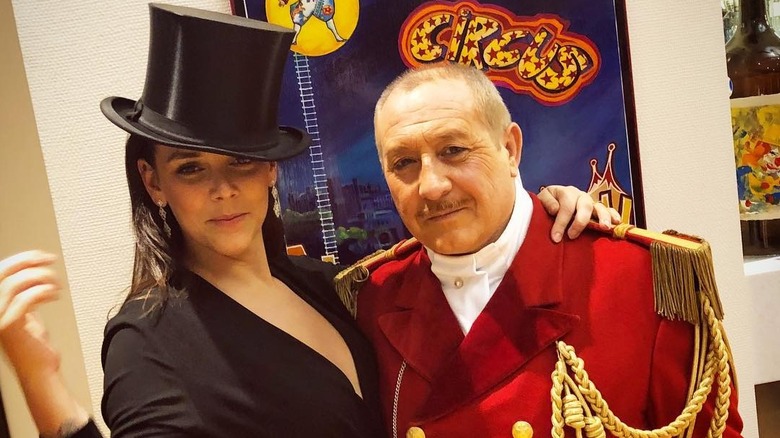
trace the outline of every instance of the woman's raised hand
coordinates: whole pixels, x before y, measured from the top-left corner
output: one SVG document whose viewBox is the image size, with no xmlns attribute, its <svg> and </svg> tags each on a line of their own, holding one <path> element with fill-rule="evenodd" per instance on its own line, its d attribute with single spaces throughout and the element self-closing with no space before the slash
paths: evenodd
<svg viewBox="0 0 780 438">
<path fill-rule="evenodd" d="M 40 251 L 27 251 L 9 257 L 0 261 L 0 342 L 20 378 L 43 371 L 56 372 L 59 368 L 60 358 L 58 352 L 51 347 L 43 326 L 32 313 L 41 304 L 55 300 L 59 295 L 60 285 L 56 275 L 51 266 L 57 260 L 54 255 Z"/>
<path fill-rule="evenodd" d="M 29 408 L 41 437 L 68 437 L 83 427 L 89 420 L 88 414 L 70 394 L 59 373 L 60 354 L 50 343 L 44 327 L 32 313 L 41 304 L 55 300 L 59 295 L 60 283 L 51 266 L 56 260 L 56 256 L 40 251 L 30 251 L 17 254 L 0 261 L 0 342 L 17 374 Z"/>
</svg>

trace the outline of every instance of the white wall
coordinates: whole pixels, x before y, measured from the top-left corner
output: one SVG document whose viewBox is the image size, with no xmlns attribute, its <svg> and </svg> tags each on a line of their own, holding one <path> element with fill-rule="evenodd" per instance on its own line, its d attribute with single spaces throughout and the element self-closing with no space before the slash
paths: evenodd
<svg viewBox="0 0 780 438">
<path fill-rule="evenodd" d="M 61 255 L 60 244 L 42 153 L 39 142 L 10 0 L 0 0 L 0 183 L 0 259 L 26 249 L 37 248 Z M 62 300 L 41 309 L 40 315 L 46 322 L 52 341 L 70 353 L 63 357 L 61 369 L 73 392 L 82 403 L 88 403 L 90 399 L 75 318 L 66 282 L 65 289 L 61 292 Z M 0 365 L 0 382 L 10 433 L 16 437 L 29 437 L 38 435 L 26 411 L 22 392 L 6 362 L 2 361 Z M 61 278 L 66 279 L 64 265 L 60 262 L 54 266 Z"/>
<path fill-rule="evenodd" d="M 101 386 L 100 349 L 102 330 L 108 310 L 117 303 L 129 280 L 132 244 L 129 228 L 129 211 L 123 172 L 123 133 L 103 119 L 97 103 L 108 94 L 139 97 L 145 70 L 148 20 L 145 2 L 120 0 L 42 1 L 12 0 L 63 249 L 95 412 L 99 412 Z M 653 229 L 673 228 L 702 235 L 711 242 L 727 317 L 727 322 L 740 377 L 741 410 L 746 422 L 745 437 L 757 437 L 752 366 L 754 342 L 750 326 L 750 301 L 742 272 L 720 13 L 718 0 L 628 0 L 628 16 L 648 224 Z M 228 11 L 228 0 L 193 0 L 176 2 L 206 9 Z"/>
</svg>

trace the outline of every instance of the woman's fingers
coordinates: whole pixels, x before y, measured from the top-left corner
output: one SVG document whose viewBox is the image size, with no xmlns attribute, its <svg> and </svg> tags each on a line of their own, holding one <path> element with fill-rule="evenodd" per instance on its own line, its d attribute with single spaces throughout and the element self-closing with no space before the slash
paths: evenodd
<svg viewBox="0 0 780 438">
<path fill-rule="evenodd" d="M 33 311 L 40 305 L 57 299 L 59 295 L 59 286 L 50 283 L 48 284 L 42 284 L 33 286 L 24 290 L 16 296 L 9 304 L 4 312 L 0 313 L 0 331 L 13 324 L 22 320 L 25 315 Z"/>
<path fill-rule="evenodd" d="M 18 321 L 26 314 L 42 303 L 56 299 L 61 286 L 56 275 L 49 267 L 56 259 L 53 255 L 40 251 L 29 251 L 6 258 L 0 261 L 0 330 L 1 330 Z"/>
<path fill-rule="evenodd" d="M 0 281 L 9 276 L 26 268 L 38 266 L 44 266 L 52 264 L 56 259 L 55 255 L 39 250 L 33 250 L 16 254 L 8 257 L 0 261 Z"/>
</svg>

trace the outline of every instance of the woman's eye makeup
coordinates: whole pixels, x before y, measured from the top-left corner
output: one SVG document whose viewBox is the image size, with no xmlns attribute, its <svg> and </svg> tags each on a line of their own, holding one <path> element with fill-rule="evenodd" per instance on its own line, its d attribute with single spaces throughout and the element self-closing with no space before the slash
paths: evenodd
<svg viewBox="0 0 780 438">
<path fill-rule="evenodd" d="M 180 164 L 176 168 L 176 173 L 182 175 L 187 175 L 195 173 L 201 170 L 201 166 L 195 162 L 188 162 Z"/>
<path fill-rule="evenodd" d="M 190 176 L 201 173 L 207 169 L 212 168 L 216 170 L 223 166 L 227 166 L 236 170 L 251 170 L 261 161 L 248 158 L 239 157 L 219 162 L 203 162 L 197 159 L 181 160 L 176 160 L 173 164 L 173 169 L 177 175 L 186 176 Z"/>
</svg>

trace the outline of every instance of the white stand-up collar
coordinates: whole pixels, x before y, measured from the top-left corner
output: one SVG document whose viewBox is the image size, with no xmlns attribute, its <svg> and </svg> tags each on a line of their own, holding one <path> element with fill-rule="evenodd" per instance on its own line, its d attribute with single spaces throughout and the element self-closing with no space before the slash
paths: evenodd
<svg viewBox="0 0 780 438">
<path fill-rule="evenodd" d="M 461 256 L 450 256 L 438 254 L 426 247 L 427 253 L 431 261 L 431 270 L 439 280 L 444 294 L 464 333 L 468 333 L 471 327 L 490 299 L 510 266 L 526 235 L 530 222 L 533 206 L 532 200 L 522 185 L 521 179 L 518 175 L 515 179 L 515 188 L 516 194 L 513 210 L 508 224 L 498 239 L 475 253 Z"/>
</svg>

